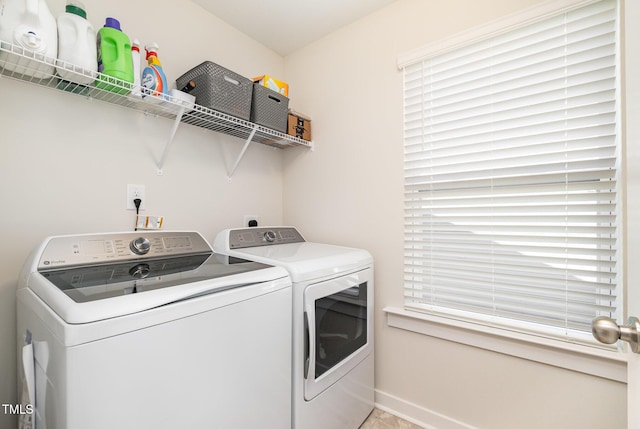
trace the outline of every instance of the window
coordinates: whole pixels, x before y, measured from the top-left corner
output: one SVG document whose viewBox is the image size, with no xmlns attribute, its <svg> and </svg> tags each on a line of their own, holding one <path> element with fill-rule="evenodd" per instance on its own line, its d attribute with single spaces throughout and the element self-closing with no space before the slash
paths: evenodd
<svg viewBox="0 0 640 429">
<path fill-rule="evenodd" d="M 405 220 L 405 308 L 577 342 L 592 343 L 590 321 L 601 314 L 616 318 L 621 303 L 618 183 L 619 168 L 618 43 L 618 8 L 616 0 L 589 2 L 454 48 L 413 54 L 401 65 L 404 74 Z"/>
</svg>

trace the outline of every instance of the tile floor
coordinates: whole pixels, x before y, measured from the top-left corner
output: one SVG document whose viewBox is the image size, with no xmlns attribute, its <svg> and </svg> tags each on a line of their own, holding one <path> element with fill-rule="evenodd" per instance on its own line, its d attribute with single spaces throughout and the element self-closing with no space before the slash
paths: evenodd
<svg viewBox="0 0 640 429">
<path fill-rule="evenodd" d="M 421 429 L 421 427 L 388 413 L 375 408 L 365 422 L 360 427 L 360 429 Z"/>
</svg>

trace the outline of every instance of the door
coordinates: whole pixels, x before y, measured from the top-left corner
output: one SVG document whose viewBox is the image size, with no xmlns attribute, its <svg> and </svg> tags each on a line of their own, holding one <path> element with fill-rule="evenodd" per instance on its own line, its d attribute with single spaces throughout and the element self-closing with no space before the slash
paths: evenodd
<svg viewBox="0 0 640 429">
<path fill-rule="evenodd" d="M 624 150 L 622 159 L 624 192 L 624 226 L 625 230 L 624 241 L 624 285 L 626 294 L 625 307 L 625 322 L 628 317 L 640 318 L 640 246 L 640 125 L 638 121 L 640 114 L 640 46 L 640 26 L 637 25 L 640 20 L 640 2 L 633 0 L 621 0 L 622 56 L 624 60 L 623 79 L 623 144 Z M 630 347 L 625 347 L 628 359 L 627 388 L 627 416 L 629 429 L 640 429 L 640 353 L 633 353 Z M 612 336 L 609 342 L 615 342 L 617 335 L 614 326 L 607 330 Z"/>
<path fill-rule="evenodd" d="M 640 2 L 633 0 L 625 0 L 623 5 L 624 45 L 625 71 L 625 102 L 626 159 L 624 171 L 626 175 L 626 213 L 627 217 L 626 224 L 627 255 L 625 259 L 627 268 L 625 285 L 627 289 L 627 316 L 640 317 L 640 252 L 640 125 L 638 121 L 640 114 L 640 28 Z M 628 363 L 628 428 L 633 429 L 640 429 L 640 354 L 630 353 Z"/>
<path fill-rule="evenodd" d="M 305 323 L 305 338 L 304 397 L 307 401 L 312 399 L 345 375 L 373 351 L 373 286 L 372 269 L 368 268 L 358 272 L 308 286 L 304 293 Z"/>
</svg>

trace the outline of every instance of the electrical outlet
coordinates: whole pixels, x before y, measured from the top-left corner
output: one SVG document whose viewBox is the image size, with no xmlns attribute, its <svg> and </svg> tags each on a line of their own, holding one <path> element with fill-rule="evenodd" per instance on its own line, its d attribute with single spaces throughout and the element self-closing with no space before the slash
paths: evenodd
<svg viewBox="0 0 640 429">
<path fill-rule="evenodd" d="M 254 220 L 259 224 L 259 216 L 257 215 L 244 215 L 243 222 L 243 227 L 248 227 L 249 225 L 249 221 Z"/>
<path fill-rule="evenodd" d="M 145 209 L 146 205 L 145 189 L 145 185 L 133 184 L 128 184 L 127 187 L 126 205 L 126 209 L 131 210 L 135 210 L 136 208 L 133 200 L 137 198 L 141 199 L 141 203 L 140 210 Z"/>
</svg>

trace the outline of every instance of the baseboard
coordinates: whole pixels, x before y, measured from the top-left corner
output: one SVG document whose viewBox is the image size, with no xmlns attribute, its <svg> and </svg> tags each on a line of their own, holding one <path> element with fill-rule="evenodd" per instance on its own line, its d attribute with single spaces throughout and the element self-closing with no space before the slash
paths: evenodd
<svg viewBox="0 0 640 429">
<path fill-rule="evenodd" d="M 383 411 L 390 413 L 426 429 L 478 429 L 470 425 L 461 422 L 436 412 L 407 401 L 385 392 L 376 389 L 375 394 L 375 406 Z"/>
</svg>

